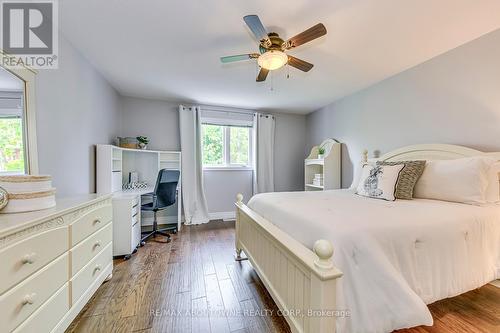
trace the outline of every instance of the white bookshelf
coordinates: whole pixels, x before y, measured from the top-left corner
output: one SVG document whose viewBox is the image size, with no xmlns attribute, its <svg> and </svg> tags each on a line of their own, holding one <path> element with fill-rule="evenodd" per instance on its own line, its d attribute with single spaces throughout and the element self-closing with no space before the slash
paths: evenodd
<svg viewBox="0 0 500 333">
<path fill-rule="evenodd" d="M 319 145 L 312 148 L 310 154 L 305 160 L 305 183 L 304 183 L 306 191 L 317 191 L 341 188 L 341 144 L 332 139 L 327 139 Z M 313 180 L 316 174 L 322 175 L 322 184 L 314 184 Z M 323 157 L 318 156 L 320 147 L 324 147 L 325 151 Z"/>
</svg>

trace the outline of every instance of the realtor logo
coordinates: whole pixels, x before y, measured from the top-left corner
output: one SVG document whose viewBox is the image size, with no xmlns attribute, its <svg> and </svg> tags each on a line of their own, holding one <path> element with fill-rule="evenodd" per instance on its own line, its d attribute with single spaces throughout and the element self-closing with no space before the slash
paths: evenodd
<svg viewBox="0 0 500 333">
<path fill-rule="evenodd" d="M 2 59 L 2 65 L 8 67 L 27 66 L 39 69 L 48 69 L 57 68 L 58 25 L 57 4 L 56 0 L 24 1 L 0 0 L 1 4 L 1 17 L 2 21 L 1 28 L 1 46 L 3 51 L 6 55 Z"/>
</svg>

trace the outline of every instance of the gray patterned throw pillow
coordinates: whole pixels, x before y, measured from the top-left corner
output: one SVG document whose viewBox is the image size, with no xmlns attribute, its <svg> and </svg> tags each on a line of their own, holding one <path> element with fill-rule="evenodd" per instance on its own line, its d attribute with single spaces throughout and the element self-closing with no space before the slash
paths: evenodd
<svg viewBox="0 0 500 333">
<path fill-rule="evenodd" d="M 398 199 L 404 199 L 411 200 L 413 197 L 413 190 L 416 183 L 422 174 L 425 167 L 426 161 L 422 160 L 417 160 L 413 161 L 386 162 L 377 161 L 377 165 L 399 165 L 404 164 L 404 168 L 402 169 L 396 185 L 395 197 Z"/>
</svg>

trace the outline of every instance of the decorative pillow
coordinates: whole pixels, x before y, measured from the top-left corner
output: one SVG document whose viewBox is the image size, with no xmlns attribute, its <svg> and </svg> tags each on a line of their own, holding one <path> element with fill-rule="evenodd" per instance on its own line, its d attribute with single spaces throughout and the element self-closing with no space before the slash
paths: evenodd
<svg viewBox="0 0 500 333">
<path fill-rule="evenodd" d="M 413 161 L 387 162 L 377 161 L 377 165 L 404 165 L 399 178 L 396 185 L 396 190 L 395 195 L 397 199 L 402 199 L 411 200 L 413 197 L 413 191 L 416 183 L 422 174 L 424 170 L 426 162 L 423 160 L 417 160 Z"/>
<path fill-rule="evenodd" d="M 360 181 L 357 188 L 356 193 L 362 196 L 382 199 L 390 201 L 394 201 L 396 199 L 395 195 L 396 185 L 401 171 L 404 167 L 404 165 L 396 165 L 392 166 L 388 165 L 374 165 L 366 164 L 362 166 Z"/>
<path fill-rule="evenodd" d="M 427 161 L 424 171 L 414 188 L 414 196 L 419 198 L 432 199 L 455 202 L 470 204 L 483 204 L 487 203 L 486 197 L 490 170 L 496 161 L 490 158 L 476 157 L 447 160 L 439 160 Z"/>
</svg>

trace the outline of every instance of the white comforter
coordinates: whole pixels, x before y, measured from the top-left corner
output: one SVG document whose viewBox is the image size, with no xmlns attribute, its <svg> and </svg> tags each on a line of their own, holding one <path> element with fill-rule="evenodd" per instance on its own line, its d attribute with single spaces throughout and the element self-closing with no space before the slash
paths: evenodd
<svg viewBox="0 0 500 333">
<path fill-rule="evenodd" d="M 432 200 L 416 199 L 391 202 L 357 196 L 350 190 L 333 190 L 335 191 L 270 193 L 256 195 L 248 203 L 249 207 L 309 248 L 319 239 L 329 239 L 334 245 L 334 263 L 344 274 L 338 285 L 337 308 L 350 310 L 352 316 L 337 320 L 338 332 L 390 332 L 395 329 L 423 325 L 432 325 L 433 321 L 426 305 L 437 300 L 457 295 L 478 287 L 500 277 L 500 205 L 492 205 L 483 207 Z"/>
</svg>

